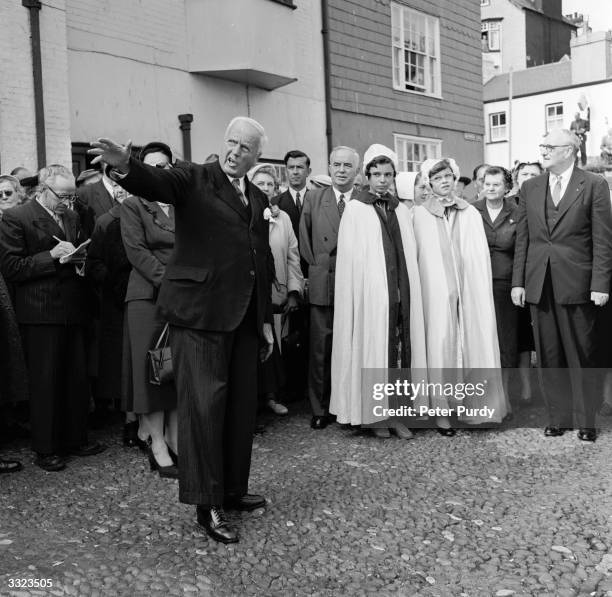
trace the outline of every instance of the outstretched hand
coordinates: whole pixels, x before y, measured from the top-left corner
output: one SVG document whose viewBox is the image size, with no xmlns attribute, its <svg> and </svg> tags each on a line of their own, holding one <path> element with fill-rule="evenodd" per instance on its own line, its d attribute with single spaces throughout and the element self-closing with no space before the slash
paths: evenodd
<svg viewBox="0 0 612 597">
<path fill-rule="evenodd" d="M 126 173 L 129 169 L 129 160 L 131 153 L 132 144 L 131 140 L 125 145 L 119 144 L 109 139 L 101 138 L 96 141 L 91 143 L 91 149 L 88 150 L 88 154 L 95 156 L 92 160 L 92 165 L 102 161 L 108 164 L 122 173 Z"/>
</svg>

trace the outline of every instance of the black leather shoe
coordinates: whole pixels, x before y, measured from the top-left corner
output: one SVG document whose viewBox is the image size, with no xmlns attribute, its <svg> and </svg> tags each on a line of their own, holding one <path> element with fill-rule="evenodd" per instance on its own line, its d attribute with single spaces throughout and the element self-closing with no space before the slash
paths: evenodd
<svg viewBox="0 0 612 597">
<path fill-rule="evenodd" d="M 256 509 L 266 507 L 266 501 L 263 496 L 252 494 L 246 494 L 239 497 L 229 497 L 225 500 L 224 507 L 228 509 L 243 511 L 252 511 Z"/>
<path fill-rule="evenodd" d="M 132 421 L 124 424 L 123 431 L 123 445 L 127 447 L 137 447 L 143 451 L 147 451 L 147 442 L 142 440 L 138 436 L 138 429 L 139 425 L 138 421 Z"/>
<path fill-rule="evenodd" d="M 93 442 L 95 443 L 87 444 L 71 451 L 71 454 L 81 457 L 86 457 L 98 454 L 106 450 L 107 446 L 98 442 Z"/>
<path fill-rule="evenodd" d="M 322 416 L 313 416 L 310 424 L 311 428 L 318 430 L 326 428 L 329 423 L 329 419 L 324 415 Z"/>
<path fill-rule="evenodd" d="M 587 442 L 595 442 L 597 437 L 596 429 L 590 428 L 583 428 L 578 431 L 577 436 L 579 440 Z"/>
<path fill-rule="evenodd" d="M 63 470 L 66 466 L 65 460 L 60 456 L 56 454 L 38 454 L 35 460 L 35 464 L 41 468 L 49 472 L 54 472 Z"/>
<path fill-rule="evenodd" d="M 552 426 L 547 426 L 544 431 L 545 438 L 546 437 L 558 437 L 563 435 L 565 431 L 565 429 L 560 427 Z"/>
<path fill-rule="evenodd" d="M 454 437 L 456 434 L 456 430 L 452 428 L 437 428 L 437 432 L 441 435 L 447 437 Z"/>
<path fill-rule="evenodd" d="M 202 526 L 210 537 L 216 541 L 221 542 L 226 544 L 238 542 L 238 533 L 230 527 L 226 519 L 224 510 L 220 507 L 215 507 L 207 508 L 197 505 L 196 510 L 198 524 Z"/>
<path fill-rule="evenodd" d="M 0 459 L 0 474 L 4 474 L 16 472 L 22 470 L 23 466 L 19 461 L 11 460 L 6 460 Z"/>
<path fill-rule="evenodd" d="M 178 479 L 179 474 L 177 465 L 175 464 L 170 465 L 166 466 L 161 466 L 157 461 L 150 445 L 148 445 L 147 450 L 148 457 L 150 465 L 150 471 L 158 471 L 160 478 L 169 478 Z"/>
</svg>

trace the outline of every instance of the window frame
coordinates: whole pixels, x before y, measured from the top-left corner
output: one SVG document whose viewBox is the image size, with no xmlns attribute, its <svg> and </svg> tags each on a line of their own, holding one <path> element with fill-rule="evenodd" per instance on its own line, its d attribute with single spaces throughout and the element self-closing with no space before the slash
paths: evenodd
<svg viewBox="0 0 612 597">
<path fill-rule="evenodd" d="M 394 133 L 394 148 L 395 152 L 398 157 L 398 171 L 419 172 L 420 166 L 426 158 L 442 158 L 442 140 L 437 138 L 423 137 L 400 133 Z M 407 151 L 400 146 L 406 147 L 410 143 L 413 145 L 429 146 L 435 148 L 434 155 L 428 155 L 419 161 L 413 159 L 408 160 Z M 418 164 L 415 169 L 410 169 L 407 164 Z M 414 149 L 413 156 L 414 158 Z"/>
<path fill-rule="evenodd" d="M 489 143 L 506 142 L 508 139 L 508 124 L 507 111 L 503 109 L 502 111 L 489 113 L 488 117 L 489 129 Z M 494 130 L 500 132 L 503 130 L 503 136 L 494 136 Z M 502 115 L 505 123 L 499 125 L 499 120 Z M 498 117 L 498 124 L 493 124 L 494 117 Z"/>
<path fill-rule="evenodd" d="M 480 6 L 482 7 L 491 5 L 490 4 L 490 0 L 480 0 Z"/>
<path fill-rule="evenodd" d="M 553 130 L 555 130 L 558 128 L 563 128 L 564 124 L 564 106 L 562 101 L 560 102 L 553 102 L 545 105 L 545 134 L 547 134 Z M 557 108 L 560 107 L 561 109 L 561 113 L 555 115 L 554 121 L 560 121 L 559 127 L 550 128 L 548 124 L 552 121 L 549 118 L 549 108 L 553 107 Z"/>
<path fill-rule="evenodd" d="M 487 45 L 487 49 L 482 48 L 482 51 L 491 52 L 501 52 L 502 46 L 502 19 L 491 19 L 487 20 L 481 21 L 481 40 L 483 33 L 486 33 Z M 492 47 L 492 32 L 497 33 L 497 47 Z"/>
<path fill-rule="evenodd" d="M 391 1 L 391 23 L 392 37 L 391 42 L 392 64 L 392 85 L 394 90 L 437 98 L 442 98 L 441 60 L 440 41 L 440 18 L 393 1 Z M 407 49 L 405 23 L 407 13 L 417 17 L 410 22 L 415 24 L 411 29 L 416 38 L 421 38 L 424 49 L 417 48 L 415 41 L 412 48 Z M 407 81 L 405 71 L 413 64 L 415 75 L 414 79 Z M 422 70 L 423 85 L 414 81 Z M 417 31 L 419 22 L 424 29 Z M 405 60 L 411 57 L 415 62 Z"/>
</svg>

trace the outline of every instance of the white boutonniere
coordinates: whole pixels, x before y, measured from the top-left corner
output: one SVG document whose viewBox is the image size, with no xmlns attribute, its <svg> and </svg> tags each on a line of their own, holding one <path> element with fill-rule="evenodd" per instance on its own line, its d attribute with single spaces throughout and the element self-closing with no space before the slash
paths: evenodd
<svg viewBox="0 0 612 597">
<path fill-rule="evenodd" d="M 516 223 L 515 222 L 513 219 L 509 219 L 509 223 L 512 224 Z"/>
<path fill-rule="evenodd" d="M 278 216 L 280 212 L 280 208 L 276 205 L 264 208 L 263 215 L 264 219 L 270 223 L 275 223 L 275 220 Z"/>
</svg>

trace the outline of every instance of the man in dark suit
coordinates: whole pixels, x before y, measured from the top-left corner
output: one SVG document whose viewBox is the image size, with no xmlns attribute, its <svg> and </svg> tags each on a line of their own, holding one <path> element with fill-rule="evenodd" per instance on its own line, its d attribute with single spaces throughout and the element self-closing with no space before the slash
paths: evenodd
<svg viewBox="0 0 612 597">
<path fill-rule="evenodd" d="M 300 301 L 297 309 L 289 313 L 289 333 L 288 342 L 283 351 L 283 359 L 287 375 L 286 392 L 293 395 L 295 399 L 301 400 L 304 396 L 306 391 L 308 362 L 309 306 L 306 301 Z M 276 204 L 289 215 L 294 233 L 299 244 L 299 223 L 302 210 L 308 191 L 306 184 L 311 171 L 310 164 L 310 159 L 302 150 L 291 150 L 283 157 L 288 176 L 289 188 L 271 201 Z M 308 265 L 302 257 L 299 262 L 304 279 L 308 279 Z"/>
<path fill-rule="evenodd" d="M 520 189 L 515 255 L 512 280 L 512 301 L 518 306 L 530 305 L 543 390 L 548 408 L 549 424 L 545 430 L 546 437 L 559 436 L 576 424 L 580 441 L 596 441 L 594 375 L 583 372 L 583 368 L 595 367 L 595 309 L 608 301 L 612 269 L 612 219 L 608 186 L 602 177 L 579 169 L 574 164 L 581 142 L 571 131 L 558 129 L 549 133 L 540 147 L 543 165 L 549 171 L 525 182 Z"/>
<path fill-rule="evenodd" d="M 231 121 L 226 131 L 223 150 L 218 161 L 202 165 L 183 163 L 172 169 L 157 169 L 130 159 L 130 145 L 122 146 L 104 138 L 93 144 L 92 152 L 121 172 L 120 184 L 130 192 L 148 200 L 172 204 L 175 208 L 175 248 L 166 269 L 158 297 L 158 305 L 171 326 L 171 344 L 178 398 L 179 498 L 181 502 L 196 504 L 197 520 L 213 539 L 226 543 L 238 542 L 238 534 L 226 521 L 223 506 L 247 511 L 266 506 L 264 497 L 247 494 L 257 399 L 257 356 L 265 360 L 272 352 L 271 268 L 272 258 L 268 241 L 268 225 L 263 215 L 268 198 L 244 176 L 260 157 L 265 138 L 263 127 L 251 118 L 239 117 Z"/>
<path fill-rule="evenodd" d="M 289 184 L 289 188 L 283 193 L 273 199 L 273 203 L 275 203 L 290 216 L 291 222 L 295 235 L 299 240 L 299 222 L 302 209 L 307 191 L 306 183 L 307 179 L 311 172 L 310 163 L 310 158 L 303 152 L 299 150 L 293 150 L 286 153 L 283 161 L 286 167 Z M 306 276 L 306 271 L 302 273 Z"/>
<path fill-rule="evenodd" d="M 335 270 L 338 228 L 344 208 L 351 198 L 360 157 L 355 150 L 348 147 L 340 146 L 331 151 L 329 169 L 333 185 L 325 189 L 310 191 L 302 212 L 300 223 L 300 252 L 302 257 L 308 264 L 310 315 L 310 345 L 308 391 L 312 411 L 311 428 L 316 429 L 324 429 L 330 421 L 328 410 L 331 387 L 331 358 L 333 323 Z"/>
<path fill-rule="evenodd" d="M 78 215 L 67 207 L 74 200 L 75 186 L 73 174 L 63 166 L 54 166 L 40 170 L 38 187 L 32 200 L 4 213 L 0 226 L 0 265 L 3 275 L 15 286 L 15 312 L 20 326 L 30 385 L 30 406 L 33 450 L 37 453 L 36 464 L 49 472 L 65 468 L 64 453 L 87 456 L 102 452 L 104 445 L 87 443 L 86 425 L 89 400 L 85 356 L 85 326 L 90 318 L 88 286 L 80 271 L 85 256 L 62 263 L 62 258 L 72 252 L 84 239 Z"/>
</svg>

